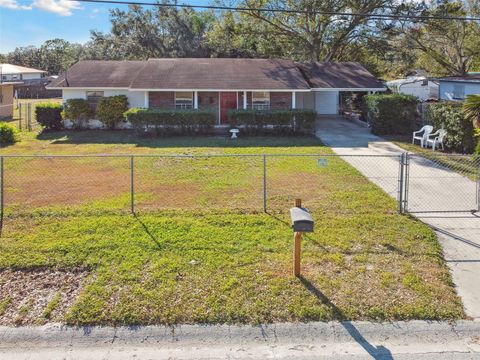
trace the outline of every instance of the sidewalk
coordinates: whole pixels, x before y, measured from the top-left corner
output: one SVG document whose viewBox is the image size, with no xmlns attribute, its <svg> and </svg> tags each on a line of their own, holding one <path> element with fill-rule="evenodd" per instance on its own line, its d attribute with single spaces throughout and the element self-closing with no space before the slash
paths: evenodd
<svg viewBox="0 0 480 360">
<path fill-rule="evenodd" d="M 450 212 L 452 213 L 411 213 L 417 218 L 433 228 L 436 232 L 443 249 L 445 258 L 451 270 L 453 280 L 465 307 L 466 314 L 473 318 L 480 318 L 480 214 Z M 317 122 L 317 136 L 336 153 L 343 156 L 343 158 L 391 196 L 396 198 L 398 187 L 394 180 L 398 175 L 398 159 L 394 156 L 406 151 L 394 144 L 374 135 L 367 129 L 339 118 L 333 119 L 322 119 Z M 445 169 L 431 167 L 429 161 L 416 156 L 412 161 L 411 166 L 415 172 L 410 174 L 410 189 L 413 189 L 416 204 L 425 204 L 434 200 L 436 206 L 446 208 L 459 206 L 458 202 L 472 194 L 472 187 L 475 183 L 457 174 L 449 173 L 450 183 L 445 183 Z M 379 155 L 386 156 L 380 161 L 376 161 L 372 172 L 372 161 L 365 161 L 360 158 L 350 157 L 346 155 Z M 393 179 L 388 182 L 384 179 Z"/>
<path fill-rule="evenodd" d="M 198 359 L 382 359 L 480 359 L 480 321 L 460 321 L 454 324 L 441 322 L 412 321 L 408 322 L 380 323 L 360 322 L 339 322 L 296 324 L 276 324 L 261 326 L 216 326 L 186 325 L 171 327 L 156 326 L 136 327 L 88 327 L 76 328 L 51 325 L 39 327 L 0 327 L 0 356 L 1 360 L 49 359 Z"/>
</svg>

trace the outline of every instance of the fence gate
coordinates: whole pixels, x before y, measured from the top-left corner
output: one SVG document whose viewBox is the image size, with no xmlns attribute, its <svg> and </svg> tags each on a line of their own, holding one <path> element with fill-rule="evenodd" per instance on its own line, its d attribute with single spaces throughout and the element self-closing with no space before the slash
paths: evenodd
<svg viewBox="0 0 480 360">
<path fill-rule="evenodd" d="M 472 155 L 456 155 L 432 153 L 431 155 L 405 154 L 404 169 L 404 199 L 404 211 L 413 213 L 418 212 L 464 212 L 479 211 L 480 172 L 480 158 Z"/>
</svg>

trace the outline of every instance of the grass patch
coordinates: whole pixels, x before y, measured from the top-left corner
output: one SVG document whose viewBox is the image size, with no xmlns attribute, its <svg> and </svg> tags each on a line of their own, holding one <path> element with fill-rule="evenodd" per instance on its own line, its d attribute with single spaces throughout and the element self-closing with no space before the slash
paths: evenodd
<svg viewBox="0 0 480 360">
<path fill-rule="evenodd" d="M 440 150 L 432 151 L 432 148 L 423 148 L 419 145 L 413 144 L 411 142 L 411 138 L 399 137 L 391 137 L 390 139 L 397 145 L 410 153 L 418 154 L 428 159 L 441 166 L 443 166 L 456 172 L 474 181 L 478 178 L 478 168 L 480 164 L 480 158 L 473 155 L 453 154 L 444 152 Z"/>
<path fill-rule="evenodd" d="M 328 166 L 318 167 L 317 158 L 332 152 L 313 138 L 243 138 L 236 142 L 220 137 L 151 139 L 135 139 L 127 132 L 97 131 L 42 134 L 37 136 L 23 133 L 23 140 L 5 152 L 28 154 L 104 153 L 228 155 L 241 154 L 320 154 L 315 157 L 268 157 L 267 162 L 267 213 L 263 213 L 263 157 L 255 156 L 233 161 L 231 157 L 193 158 L 137 158 L 135 177 L 137 217 L 117 210 L 128 210 L 130 169 L 123 159 L 91 158 L 64 161 L 56 159 L 22 159 L 6 162 L 7 215 L 0 245 L 0 269 L 22 269 L 34 272 L 40 269 L 85 269 L 81 290 L 73 295 L 55 320 L 75 324 L 265 323 L 273 322 L 345 319 L 456 319 L 464 317 L 462 305 L 454 290 L 434 233 L 419 221 L 396 214 L 396 202 L 340 158 L 329 158 Z M 292 232 L 289 225 L 288 209 L 299 196 L 316 220 L 315 233 L 304 236 L 302 265 L 304 278 L 292 277 Z M 54 301 L 37 313 L 44 320 L 44 313 L 56 314 Z"/>
</svg>

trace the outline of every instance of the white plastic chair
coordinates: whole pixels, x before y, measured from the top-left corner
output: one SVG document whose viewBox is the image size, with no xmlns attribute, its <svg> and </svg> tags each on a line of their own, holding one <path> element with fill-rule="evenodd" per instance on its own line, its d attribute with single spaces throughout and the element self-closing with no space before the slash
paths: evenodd
<svg viewBox="0 0 480 360">
<path fill-rule="evenodd" d="M 420 141 L 421 148 L 422 146 L 423 148 L 425 144 L 426 146 L 426 142 L 428 139 L 433 130 L 433 126 L 429 125 L 424 125 L 419 131 L 413 132 L 412 144 L 414 144 L 416 139 Z"/>
<path fill-rule="evenodd" d="M 426 144 L 427 148 L 430 144 L 432 147 L 432 149 L 434 152 L 438 145 L 441 145 L 441 149 L 444 150 L 444 146 L 443 142 L 444 138 L 447 134 L 447 132 L 443 129 L 439 129 L 438 131 L 430 135 L 426 142 Z"/>
</svg>

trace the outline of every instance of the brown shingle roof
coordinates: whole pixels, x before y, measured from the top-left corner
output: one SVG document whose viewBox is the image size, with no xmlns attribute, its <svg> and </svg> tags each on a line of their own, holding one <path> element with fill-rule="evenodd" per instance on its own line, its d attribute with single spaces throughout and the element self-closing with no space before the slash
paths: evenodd
<svg viewBox="0 0 480 360">
<path fill-rule="evenodd" d="M 189 58 L 176 59 L 151 59 L 147 61 L 81 61 L 75 64 L 50 84 L 48 88 L 65 87 L 88 88 L 122 88 L 160 90 L 164 89 L 179 90 L 209 89 L 214 90 L 307 90 L 311 88 L 384 88 L 383 84 L 358 63 L 325 63 L 297 64 L 290 60 L 272 59 Z"/>
<path fill-rule="evenodd" d="M 252 89 L 309 89 L 309 85 L 293 61 L 276 59 L 247 59 L 213 58 L 198 59 L 192 58 L 184 59 L 150 59 L 132 83 L 132 88 L 141 89 L 229 89 L 233 90 Z"/>
<path fill-rule="evenodd" d="M 80 61 L 72 66 L 63 74 L 59 76 L 56 80 L 52 81 L 48 87 L 79 87 L 84 88 L 107 87 L 115 87 L 126 88 L 130 87 L 131 83 L 138 73 L 145 65 L 145 61 L 99 61 L 93 60 L 91 61 Z M 66 75 L 67 81 L 65 79 Z"/>
<path fill-rule="evenodd" d="M 312 88 L 352 89 L 359 88 L 385 88 L 382 82 L 378 80 L 360 64 L 353 62 L 315 62 L 313 63 L 303 63 L 299 65 Z"/>
</svg>

